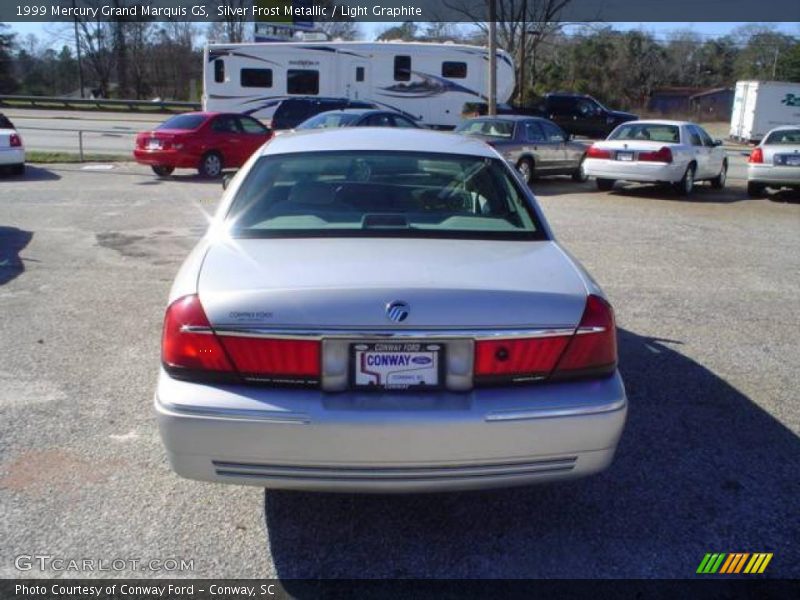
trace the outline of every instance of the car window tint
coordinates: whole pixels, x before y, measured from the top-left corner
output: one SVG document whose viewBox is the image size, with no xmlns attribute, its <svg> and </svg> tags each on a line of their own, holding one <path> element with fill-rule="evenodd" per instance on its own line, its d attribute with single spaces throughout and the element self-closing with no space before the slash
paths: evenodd
<svg viewBox="0 0 800 600">
<path fill-rule="evenodd" d="M 654 141 L 668 143 L 680 143 L 680 137 L 679 127 L 674 125 L 650 123 L 627 123 L 620 126 L 612 132 L 608 139 L 613 140 Z"/>
<path fill-rule="evenodd" d="M 418 128 L 418 126 L 411 120 L 399 115 L 393 115 L 391 118 L 393 122 L 395 127 L 406 128 Z"/>
<path fill-rule="evenodd" d="M 505 120 L 481 119 L 479 120 L 471 120 L 461 124 L 455 129 L 459 133 L 470 135 L 479 135 L 511 139 L 514 129 L 514 122 Z"/>
<path fill-rule="evenodd" d="M 800 129 L 788 129 L 786 130 L 782 130 L 774 131 L 768 135 L 763 144 L 783 144 L 800 145 Z"/>
<path fill-rule="evenodd" d="M 700 134 L 696 127 L 692 126 L 687 127 L 689 135 L 689 141 L 692 146 L 702 146 L 703 144 Z"/>
<path fill-rule="evenodd" d="M 191 114 L 185 114 L 172 117 L 159 125 L 156 129 L 194 130 L 204 123 L 207 117 L 203 115 Z"/>
<path fill-rule="evenodd" d="M 1 114 L 0 115 L 0 128 L 11 129 L 15 129 L 14 125 L 12 123 L 8 118 Z"/>
<path fill-rule="evenodd" d="M 529 121 L 525 123 L 525 140 L 529 142 L 541 142 L 545 140 L 544 134 L 541 127 L 538 122 L 534 121 Z"/>
<path fill-rule="evenodd" d="M 268 129 L 263 125 L 254 119 L 249 117 L 239 117 L 240 127 L 245 133 L 262 135 L 267 133 Z"/>
<path fill-rule="evenodd" d="M 550 142 L 561 142 L 565 141 L 565 136 L 562 130 L 553 124 L 544 120 L 541 124 L 546 140 Z"/>
<path fill-rule="evenodd" d="M 221 133 L 240 133 L 241 131 L 238 119 L 231 115 L 222 115 L 215 118 L 212 125 L 213 132 Z"/>
<path fill-rule="evenodd" d="M 366 126 L 381 127 L 389 127 L 393 126 L 393 121 L 389 115 L 385 114 L 375 114 L 367 117 L 364 123 Z"/>
<path fill-rule="evenodd" d="M 418 152 L 329 151 L 264 156 L 257 161 L 240 186 L 226 217 L 231 235 L 236 237 L 305 236 L 311 235 L 356 236 L 459 237 L 497 239 L 541 239 L 544 234 L 527 199 L 503 160 L 489 157 Z"/>
<path fill-rule="evenodd" d="M 332 128 L 339 127 L 351 124 L 358 119 L 358 115 L 337 112 L 331 113 L 322 113 L 310 118 L 298 125 L 297 129 L 313 129 Z"/>
</svg>

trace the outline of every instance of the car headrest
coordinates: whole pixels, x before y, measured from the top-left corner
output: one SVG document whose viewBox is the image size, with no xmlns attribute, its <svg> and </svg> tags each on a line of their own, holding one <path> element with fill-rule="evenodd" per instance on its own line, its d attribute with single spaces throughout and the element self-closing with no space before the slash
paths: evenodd
<svg viewBox="0 0 800 600">
<path fill-rule="evenodd" d="M 334 198 L 334 190 L 330 184 L 319 182 L 297 182 L 291 189 L 288 196 L 288 202 L 293 203 L 318 205 L 329 204 L 333 202 Z"/>
</svg>

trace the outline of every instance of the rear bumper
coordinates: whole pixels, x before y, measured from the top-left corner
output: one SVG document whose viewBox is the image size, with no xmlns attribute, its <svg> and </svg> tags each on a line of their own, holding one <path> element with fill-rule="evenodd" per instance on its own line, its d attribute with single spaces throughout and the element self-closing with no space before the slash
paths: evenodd
<svg viewBox="0 0 800 600">
<path fill-rule="evenodd" d="M 627 162 L 614 160 L 590 158 L 584 160 L 584 169 L 589 176 L 597 178 L 649 183 L 664 182 L 674 183 L 681 180 L 686 170 L 686 165 L 673 163 L 668 164 L 651 162 Z"/>
<path fill-rule="evenodd" d="M 193 479 L 299 490 L 363 492 L 416 492 L 491 488 L 578 477 L 602 471 L 611 463 L 626 419 L 627 399 L 619 373 L 601 380 L 507 388 L 477 389 L 467 393 L 385 394 L 326 393 L 315 390 L 279 390 L 240 386 L 213 386 L 178 381 L 161 372 L 154 403 L 160 431 L 171 465 L 177 474 Z"/>
<path fill-rule="evenodd" d="M 200 158 L 186 153 L 172 150 L 149 150 L 141 148 L 135 148 L 133 154 L 136 161 L 141 164 L 152 166 L 167 166 L 175 168 L 198 168 Z"/>
<path fill-rule="evenodd" d="M 748 164 L 748 182 L 753 182 L 762 183 L 768 185 L 795 186 L 800 186 L 800 167 L 778 166 L 767 164 Z"/>
<path fill-rule="evenodd" d="M 15 147 L 13 148 L 0 148 L 0 165 L 16 165 L 25 163 L 25 151 L 23 148 Z"/>
</svg>

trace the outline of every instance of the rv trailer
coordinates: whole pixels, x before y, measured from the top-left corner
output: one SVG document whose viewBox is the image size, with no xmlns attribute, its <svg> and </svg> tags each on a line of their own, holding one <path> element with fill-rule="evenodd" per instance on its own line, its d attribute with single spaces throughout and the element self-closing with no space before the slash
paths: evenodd
<svg viewBox="0 0 800 600">
<path fill-rule="evenodd" d="M 203 105 L 205 110 L 237 112 L 268 120 L 281 100 L 292 97 L 338 97 L 369 102 L 404 113 L 425 125 L 440 128 L 453 128 L 459 123 L 465 102 L 481 102 L 486 100 L 488 81 L 488 49 L 475 46 L 451 44 L 388 42 L 289 42 L 283 43 L 207 44 L 204 53 L 204 82 Z M 513 61 L 506 51 L 497 51 L 497 103 L 507 102 L 513 93 L 515 82 Z"/>
</svg>

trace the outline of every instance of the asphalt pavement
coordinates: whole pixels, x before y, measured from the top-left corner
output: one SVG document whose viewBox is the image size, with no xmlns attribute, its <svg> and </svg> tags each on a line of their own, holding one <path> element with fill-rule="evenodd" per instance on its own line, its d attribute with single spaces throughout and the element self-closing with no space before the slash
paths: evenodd
<svg viewBox="0 0 800 600">
<path fill-rule="evenodd" d="M 773 552 L 769 576 L 800 577 L 800 405 L 798 400 L 800 263 L 800 202 L 793 196 L 751 201 L 744 192 L 743 158 L 733 157 L 729 189 L 719 192 L 702 185 L 690 201 L 650 186 L 635 186 L 606 193 L 564 178 L 536 181 L 533 186 L 560 241 L 589 268 L 615 305 L 619 329 L 620 363 L 630 399 L 629 419 L 614 464 L 600 475 L 567 483 L 474 493 L 397 496 L 366 496 L 275 492 L 183 480 L 170 473 L 150 409 L 159 361 L 159 333 L 168 290 L 181 261 L 199 237 L 222 189 L 189 173 L 158 181 L 148 169 L 131 164 L 30 166 L 26 178 L 0 179 L 0 537 L 0 578 L 43 574 L 14 568 L 15 556 L 39 553 L 65 558 L 192 559 L 194 569 L 173 575 L 200 577 L 692 577 L 705 552 Z M 127 569 L 98 575 L 150 576 L 168 573 Z"/>
</svg>

